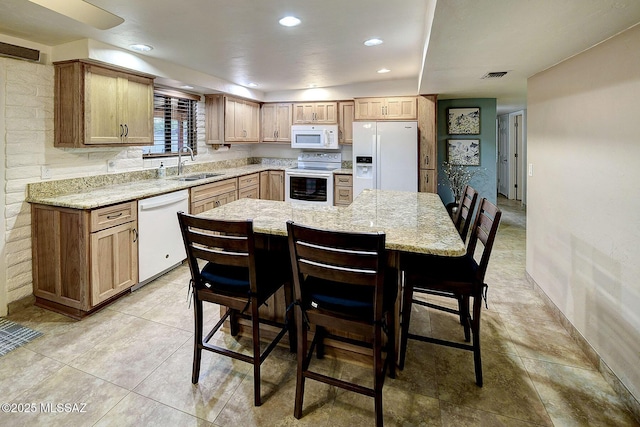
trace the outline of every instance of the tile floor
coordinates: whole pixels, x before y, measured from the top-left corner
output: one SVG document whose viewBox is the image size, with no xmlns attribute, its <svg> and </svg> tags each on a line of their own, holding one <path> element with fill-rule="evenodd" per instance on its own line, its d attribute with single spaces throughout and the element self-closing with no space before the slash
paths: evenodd
<svg viewBox="0 0 640 427">
<path fill-rule="evenodd" d="M 182 266 L 80 322 L 33 306 L 12 315 L 9 319 L 43 332 L 42 336 L 0 358 L 0 403 L 14 403 L 15 413 L 0 412 L 0 426 L 126 426 L 130 425 L 179 426 L 373 426 L 373 400 L 309 380 L 307 384 L 303 419 L 297 420 L 292 416 L 295 387 L 295 356 L 279 347 L 263 365 L 263 406 L 252 407 L 252 373 L 249 365 L 204 352 L 199 385 L 191 385 L 192 341 L 192 312 L 187 303 L 188 270 Z M 500 199 L 504 214 L 488 272 L 489 304 L 482 321 L 484 388 L 476 387 L 471 353 L 410 340 L 406 368 L 394 379 L 387 379 L 384 389 L 385 425 L 484 426 L 639 426 L 620 400 L 525 280 L 525 214 L 518 204 Z M 416 308 L 411 327 L 429 329 L 435 334 L 462 333 L 453 315 Z M 369 369 L 360 364 L 328 357 L 321 361 L 321 368 L 344 377 L 368 379 Z M 247 345 L 222 333 L 215 338 L 236 346 Z"/>
</svg>

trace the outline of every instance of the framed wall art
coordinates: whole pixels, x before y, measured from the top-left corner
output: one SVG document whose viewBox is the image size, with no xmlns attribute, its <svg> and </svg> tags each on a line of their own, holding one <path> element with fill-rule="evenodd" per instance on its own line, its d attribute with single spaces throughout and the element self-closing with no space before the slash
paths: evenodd
<svg viewBox="0 0 640 427">
<path fill-rule="evenodd" d="M 473 108 L 449 108 L 447 111 L 447 130 L 450 135 L 480 135 L 480 107 L 475 107 Z"/>
<path fill-rule="evenodd" d="M 447 139 L 447 150 L 448 162 L 452 164 L 459 165 L 480 166 L 480 140 L 476 139 Z"/>
</svg>

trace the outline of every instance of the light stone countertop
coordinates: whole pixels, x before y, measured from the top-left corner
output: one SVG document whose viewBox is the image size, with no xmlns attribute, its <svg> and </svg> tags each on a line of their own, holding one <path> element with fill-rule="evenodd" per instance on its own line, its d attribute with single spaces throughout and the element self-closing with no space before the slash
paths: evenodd
<svg viewBox="0 0 640 427">
<path fill-rule="evenodd" d="M 465 254 L 466 249 L 443 204 L 437 194 L 374 190 L 365 190 L 348 206 L 341 207 L 329 206 L 318 206 L 285 202 L 251 199 L 241 199 L 205 212 L 198 216 L 228 220 L 241 220 L 252 219 L 254 231 L 265 234 L 286 236 L 286 222 L 289 220 L 310 226 L 338 231 L 359 232 L 382 231 L 386 233 L 386 248 L 390 250 L 448 256 L 461 256 Z"/>
<path fill-rule="evenodd" d="M 192 187 L 224 180 L 267 170 L 286 170 L 287 166 L 280 166 L 255 164 L 209 171 L 222 174 L 215 177 L 190 181 L 180 181 L 177 176 L 173 176 L 161 179 L 145 179 L 129 182 L 101 186 L 81 191 L 74 191 L 64 194 L 29 194 L 26 201 L 32 203 L 79 209 L 92 209 L 113 204 L 142 199 Z M 185 174 L 184 176 L 195 175 L 203 172 Z"/>
<path fill-rule="evenodd" d="M 105 176 L 105 184 L 79 191 L 74 188 L 64 189 L 66 179 L 57 182 L 39 183 L 35 184 L 50 184 L 49 187 L 58 186 L 50 193 L 33 191 L 29 191 L 25 201 L 31 203 L 78 209 L 93 209 L 119 203 L 142 199 L 196 186 L 207 184 L 253 173 L 269 170 L 285 170 L 292 166 L 285 166 L 265 164 L 251 164 L 236 167 L 189 173 L 183 176 L 195 175 L 205 172 L 220 173 L 220 176 L 192 181 L 180 181 L 176 175 L 161 179 L 142 179 L 129 182 L 108 184 L 109 175 Z M 352 169 L 337 169 L 334 174 L 352 174 Z M 93 181 L 100 181 L 99 177 L 91 177 Z"/>
</svg>

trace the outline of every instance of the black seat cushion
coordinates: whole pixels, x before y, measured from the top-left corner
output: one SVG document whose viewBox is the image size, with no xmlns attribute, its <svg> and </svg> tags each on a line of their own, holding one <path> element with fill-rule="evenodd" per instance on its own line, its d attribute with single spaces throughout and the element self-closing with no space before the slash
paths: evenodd
<svg viewBox="0 0 640 427">
<path fill-rule="evenodd" d="M 304 286 L 307 302 L 314 308 L 340 314 L 347 317 L 354 317 L 369 321 L 373 321 L 373 297 L 374 289 L 370 287 L 351 285 L 320 279 L 313 277 L 309 277 L 304 282 Z M 384 311 L 390 310 L 395 301 L 397 293 L 397 286 L 395 282 L 395 274 L 390 273 L 386 276 L 388 279 L 384 287 Z"/>
<path fill-rule="evenodd" d="M 230 295 L 240 296 L 244 296 L 248 295 L 250 290 L 249 273 L 249 269 L 244 267 L 221 265 L 208 262 L 202 270 L 201 274 L 203 281 L 209 285 L 210 289 Z M 289 282 L 291 275 L 291 270 L 289 258 L 280 254 L 275 251 L 256 251 L 256 265 L 258 281 L 258 292 L 260 296 L 267 297 L 277 290 L 284 282 Z"/>
<path fill-rule="evenodd" d="M 201 272 L 202 279 L 214 290 L 234 295 L 247 295 L 250 289 L 249 274 L 248 268 L 215 264 L 210 262 L 205 265 Z"/>
</svg>

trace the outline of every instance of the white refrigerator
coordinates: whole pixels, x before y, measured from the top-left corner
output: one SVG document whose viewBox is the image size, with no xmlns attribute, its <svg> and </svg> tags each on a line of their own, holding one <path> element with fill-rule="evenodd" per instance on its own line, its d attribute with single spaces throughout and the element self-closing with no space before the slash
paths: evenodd
<svg viewBox="0 0 640 427">
<path fill-rule="evenodd" d="M 392 122 L 353 122 L 353 194 L 354 198 L 365 189 L 376 189 L 406 191 L 418 191 L 418 140 L 417 121 Z"/>
</svg>

